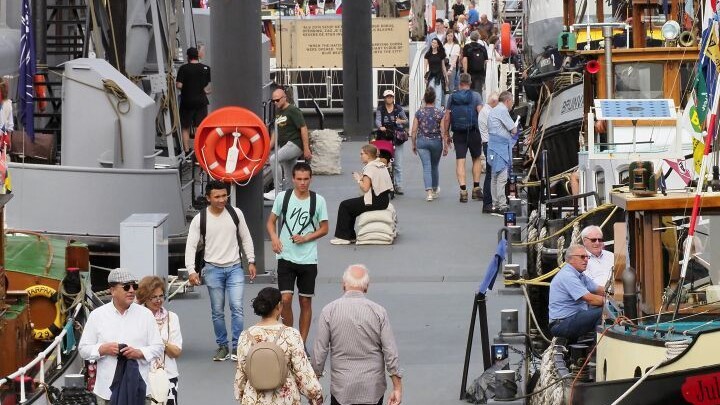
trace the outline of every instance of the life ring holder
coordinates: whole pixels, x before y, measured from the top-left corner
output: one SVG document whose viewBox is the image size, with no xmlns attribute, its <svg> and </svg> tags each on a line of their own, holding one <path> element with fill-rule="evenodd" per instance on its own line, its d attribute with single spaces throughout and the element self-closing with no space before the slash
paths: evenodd
<svg viewBox="0 0 720 405">
<path fill-rule="evenodd" d="M 208 174 L 212 178 L 228 183 L 233 182 L 241 186 L 247 185 L 251 178 L 261 171 L 269 156 L 270 138 L 266 126 L 260 118 L 249 110 L 239 107 L 224 107 L 213 112 L 207 116 L 196 130 L 195 145 L 195 152 L 198 163 Z M 228 150 L 236 140 L 234 134 L 238 134 L 238 156 L 235 170 L 229 174 L 225 170 L 227 163 Z"/>
<path fill-rule="evenodd" d="M 31 334 L 35 340 L 48 340 L 56 336 L 62 331 L 64 318 L 57 291 L 51 287 L 44 285 L 34 285 L 25 289 L 30 299 L 37 297 L 42 297 L 50 299 L 55 305 L 55 317 L 52 324 L 45 328 L 33 328 Z"/>
</svg>

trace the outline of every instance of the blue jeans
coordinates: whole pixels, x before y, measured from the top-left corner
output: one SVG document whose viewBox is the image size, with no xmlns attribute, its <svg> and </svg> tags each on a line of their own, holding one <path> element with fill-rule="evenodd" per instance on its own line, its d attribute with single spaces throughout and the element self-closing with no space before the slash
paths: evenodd
<svg viewBox="0 0 720 405">
<path fill-rule="evenodd" d="M 244 272 L 240 263 L 227 267 L 217 267 L 208 263 L 203 270 L 203 276 L 209 292 L 213 325 L 217 346 L 228 346 L 228 339 L 225 321 L 225 296 L 227 292 L 229 299 L 229 306 L 231 313 L 232 341 L 232 348 L 237 347 L 238 338 L 244 327 L 243 314 L 243 310 Z"/>
<path fill-rule="evenodd" d="M 443 89 L 442 82 L 432 79 L 428 85 L 428 86 L 433 88 L 435 92 L 436 98 L 435 102 L 434 104 L 436 108 L 440 108 L 445 105 L 444 100 L 444 93 Z"/>
<path fill-rule="evenodd" d="M 441 139 L 432 139 L 419 135 L 417 139 L 417 151 L 423 166 L 423 177 L 425 190 L 437 190 L 439 183 L 439 163 L 443 148 Z"/>
<path fill-rule="evenodd" d="M 573 315 L 563 319 L 553 324 L 550 329 L 553 336 L 566 338 L 571 341 L 574 341 L 588 333 L 594 331 L 596 326 L 599 324 L 602 313 L 602 307 L 593 307 L 588 310 L 580 311 Z"/>
</svg>

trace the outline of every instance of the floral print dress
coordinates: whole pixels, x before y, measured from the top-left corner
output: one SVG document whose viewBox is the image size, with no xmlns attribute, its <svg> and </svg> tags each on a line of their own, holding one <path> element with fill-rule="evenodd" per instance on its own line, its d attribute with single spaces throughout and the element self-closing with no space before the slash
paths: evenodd
<svg viewBox="0 0 720 405">
<path fill-rule="evenodd" d="M 296 329 L 278 324 L 263 326 L 253 326 L 241 333 L 238 343 L 238 360 L 234 388 L 235 399 L 242 405 L 301 405 L 301 394 L 310 399 L 312 403 L 322 403 L 322 388 L 314 372 L 305 352 L 305 347 L 300 334 Z M 289 371 L 287 379 L 283 386 L 273 391 L 266 391 L 258 392 L 250 385 L 244 371 L 247 354 L 254 343 L 275 339 L 280 328 L 284 328 L 280 336 L 275 341 L 287 354 Z"/>
</svg>

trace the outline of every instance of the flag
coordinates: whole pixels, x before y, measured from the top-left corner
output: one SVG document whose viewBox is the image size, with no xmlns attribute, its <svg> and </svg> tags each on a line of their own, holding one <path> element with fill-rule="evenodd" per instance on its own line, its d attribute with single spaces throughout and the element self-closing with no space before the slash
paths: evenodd
<svg viewBox="0 0 720 405">
<path fill-rule="evenodd" d="M 693 154 L 694 170 L 696 175 L 699 177 L 705 175 L 700 173 L 705 146 L 704 142 L 694 138 L 692 139 L 693 149 Z"/>
<path fill-rule="evenodd" d="M 686 185 L 690 183 L 692 176 L 690 172 L 686 169 L 685 162 L 683 159 L 663 159 L 670 167 L 674 171 L 679 175 Z"/>
<path fill-rule="evenodd" d="M 34 79 L 36 71 L 36 59 L 32 15 L 31 13 L 30 0 L 22 0 L 21 30 L 20 45 L 21 49 L 19 69 L 19 81 L 18 85 L 19 105 L 19 115 L 23 128 L 30 139 L 34 141 Z"/>
</svg>

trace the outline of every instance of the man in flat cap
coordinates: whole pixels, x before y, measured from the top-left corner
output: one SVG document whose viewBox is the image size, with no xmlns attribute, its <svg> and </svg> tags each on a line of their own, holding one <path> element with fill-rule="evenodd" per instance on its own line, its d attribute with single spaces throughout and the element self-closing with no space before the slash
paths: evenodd
<svg viewBox="0 0 720 405">
<path fill-rule="evenodd" d="M 97 371 L 94 391 L 98 405 L 109 405 L 112 394 L 128 399 L 122 403 L 134 404 L 138 402 L 126 397 L 129 393 L 140 392 L 139 399 L 149 405 L 150 389 L 148 375 L 150 361 L 163 355 L 164 346 L 153 315 L 149 309 L 135 303 L 135 296 L 138 286 L 136 277 L 126 269 L 118 268 L 111 271 L 108 278 L 112 301 L 92 311 L 89 316 L 79 343 L 79 350 L 82 358 L 97 361 Z M 123 365 L 122 374 L 117 372 Z"/>
</svg>

